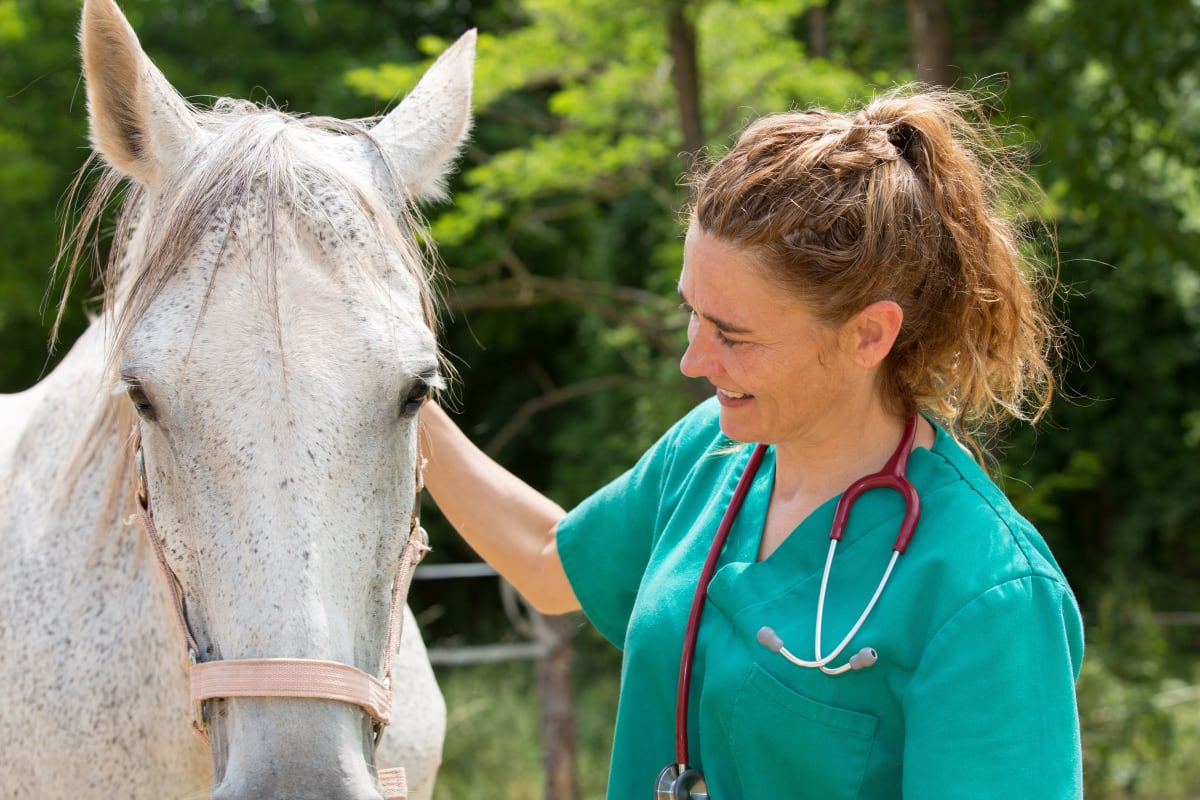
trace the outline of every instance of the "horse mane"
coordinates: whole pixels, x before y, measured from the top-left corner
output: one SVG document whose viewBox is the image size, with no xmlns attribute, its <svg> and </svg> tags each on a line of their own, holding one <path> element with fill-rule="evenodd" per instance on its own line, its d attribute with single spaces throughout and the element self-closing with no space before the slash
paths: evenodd
<svg viewBox="0 0 1200 800">
<path fill-rule="evenodd" d="M 398 251 L 414 277 L 425 322 L 437 334 L 435 283 L 439 273 L 437 257 L 411 194 L 384 149 L 370 133 L 378 118 L 354 120 L 292 114 L 246 101 L 221 98 L 209 109 L 189 106 L 195 122 L 210 137 L 207 145 L 196 150 L 186 165 L 172 172 L 153 204 L 145 188 L 129 180 L 93 152 L 78 173 L 67 193 L 68 218 L 75 209 L 76 222 L 65 226 L 54 273 L 64 284 L 52 329 L 51 343 L 56 343 L 72 286 L 85 263 L 100 265 L 102 231 L 110 209 L 119 204 L 107 261 L 96 271 L 103 290 L 102 322 L 108 326 L 105 374 L 113 374 L 116 359 L 136 323 L 205 237 L 222 230 L 223 239 L 215 262 L 219 264 L 239 216 L 261 198 L 267 230 L 276 230 L 280 209 L 324 225 L 335 239 L 344 239 L 342 227 L 322 207 L 312 191 L 314 185 L 332 186 L 354 200 L 379 244 Z M 64 489 L 67 495 L 113 437 L 126 442 L 137 419 L 128 400 L 115 391 L 109 391 L 69 464 Z M 364 177 L 340 168 L 337 159 L 299 141 L 312 132 L 359 138 L 379 158 L 387 184 L 382 193 Z M 102 528 L 132 509 L 131 457 L 122 457 L 105 493 L 106 507 L 98 519 Z M 270 295 L 281 264 L 271 236 L 268 269 Z"/>
</svg>

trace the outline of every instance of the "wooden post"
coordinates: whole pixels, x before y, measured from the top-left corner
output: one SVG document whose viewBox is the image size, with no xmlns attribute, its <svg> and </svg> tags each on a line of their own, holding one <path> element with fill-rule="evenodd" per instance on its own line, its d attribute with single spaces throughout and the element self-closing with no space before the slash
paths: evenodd
<svg viewBox="0 0 1200 800">
<path fill-rule="evenodd" d="M 545 648 L 537 662 L 537 677 L 540 702 L 540 732 L 544 755 L 546 800 L 578 800 L 576 757 L 576 719 L 570 672 L 572 660 L 571 637 L 571 619 L 567 616 L 544 616 L 531 610 L 531 614 L 537 641 Z"/>
</svg>

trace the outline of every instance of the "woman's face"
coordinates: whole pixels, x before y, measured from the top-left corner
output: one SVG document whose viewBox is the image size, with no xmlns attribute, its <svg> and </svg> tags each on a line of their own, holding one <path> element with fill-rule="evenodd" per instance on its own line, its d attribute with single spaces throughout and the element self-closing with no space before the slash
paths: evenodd
<svg viewBox="0 0 1200 800">
<path fill-rule="evenodd" d="M 756 257 L 692 226 L 687 235 L 679 290 L 686 309 L 691 312 L 688 330 L 689 346 L 681 361 L 681 370 L 687 377 L 703 377 L 715 386 L 721 407 L 720 424 L 724 433 L 736 441 L 779 444 L 800 443 L 818 433 L 824 439 L 839 416 L 857 405 L 851 401 L 864 389 L 862 370 L 855 369 L 840 329 L 821 323 L 800 303 L 767 278 Z"/>
</svg>

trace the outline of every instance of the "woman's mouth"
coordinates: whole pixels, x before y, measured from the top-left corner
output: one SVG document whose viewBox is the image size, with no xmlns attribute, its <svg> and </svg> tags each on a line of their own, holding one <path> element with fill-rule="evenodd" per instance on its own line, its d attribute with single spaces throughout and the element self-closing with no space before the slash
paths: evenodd
<svg viewBox="0 0 1200 800">
<path fill-rule="evenodd" d="M 752 398 L 753 395 L 722 389 L 718 387 L 716 391 L 719 399 L 722 401 L 737 401 Z"/>
</svg>

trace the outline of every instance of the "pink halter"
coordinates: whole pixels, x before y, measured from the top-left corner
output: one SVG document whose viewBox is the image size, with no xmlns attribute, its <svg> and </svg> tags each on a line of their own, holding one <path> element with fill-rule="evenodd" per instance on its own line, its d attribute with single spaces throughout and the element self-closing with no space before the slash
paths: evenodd
<svg viewBox="0 0 1200 800">
<path fill-rule="evenodd" d="M 185 651 L 184 667 L 189 673 L 193 710 L 192 729 L 201 740 L 210 744 L 203 704 L 210 699 L 237 697 L 279 697 L 333 700 L 361 706 L 373 720 L 375 746 L 379 743 L 391 716 L 393 658 L 400 641 L 404 606 L 415 568 L 429 550 L 428 537 L 419 520 L 420 495 L 423 488 L 422 461 L 418 446 L 416 473 L 416 492 L 410 520 L 410 533 L 393 584 L 382 681 L 348 664 L 323 660 L 280 658 L 222 660 L 206 662 L 199 661 L 200 650 L 188 624 L 181 585 L 168 562 L 154 522 L 152 507 L 147 489 L 140 426 L 134 432 L 138 508 L 134 516 L 143 526 L 154 552 L 169 595 Z M 386 800 L 405 800 L 407 794 L 405 774 L 403 767 L 377 771 Z"/>
</svg>

